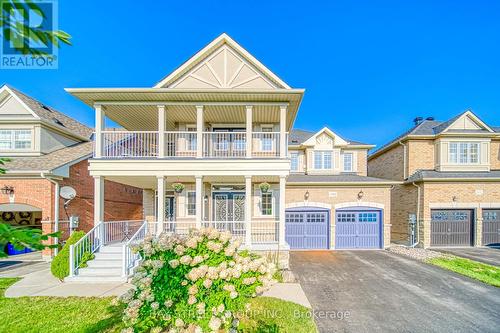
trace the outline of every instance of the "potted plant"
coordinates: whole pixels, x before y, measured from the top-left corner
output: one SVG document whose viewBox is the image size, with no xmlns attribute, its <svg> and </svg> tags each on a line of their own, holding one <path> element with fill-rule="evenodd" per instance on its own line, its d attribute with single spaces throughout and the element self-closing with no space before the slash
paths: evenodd
<svg viewBox="0 0 500 333">
<path fill-rule="evenodd" d="M 271 187 L 271 185 L 269 183 L 265 182 L 259 184 L 259 187 L 262 193 L 267 193 Z"/>
<path fill-rule="evenodd" d="M 181 192 L 185 189 L 185 185 L 181 183 L 173 183 L 172 186 L 173 190 L 174 188 L 175 193 L 183 193 Z"/>
</svg>

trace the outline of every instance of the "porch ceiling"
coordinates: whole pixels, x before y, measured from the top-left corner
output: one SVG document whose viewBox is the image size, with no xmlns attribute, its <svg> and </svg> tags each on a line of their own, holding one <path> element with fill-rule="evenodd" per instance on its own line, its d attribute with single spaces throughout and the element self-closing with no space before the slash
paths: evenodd
<svg viewBox="0 0 500 333">
<path fill-rule="evenodd" d="M 106 176 L 106 180 L 112 181 L 132 186 L 144 189 L 157 189 L 157 177 L 129 176 Z M 245 178 L 242 176 L 226 176 L 222 177 L 216 176 L 207 176 L 203 178 L 203 182 L 211 184 L 230 184 L 232 185 L 245 183 Z M 170 189 L 170 184 L 177 182 L 186 183 L 195 183 L 195 177 L 181 176 L 179 177 L 167 177 L 167 189 Z M 256 176 L 251 178 L 253 183 L 270 182 L 270 183 L 279 182 L 279 176 Z"/>
<path fill-rule="evenodd" d="M 199 90 L 167 88 L 69 88 L 65 90 L 91 107 L 97 104 L 102 104 L 109 118 L 125 128 L 131 130 L 157 130 L 157 104 L 166 104 L 168 110 L 173 110 L 167 114 L 168 127 L 173 128 L 174 122 L 194 122 L 196 118 L 195 104 L 206 105 L 205 121 L 209 122 L 232 123 L 245 121 L 244 105 L 255 105 L 254 122 L 277 122 L 279 118 L 278 103 L 288 104 L 287 129 L 292 128 L 304 91 L 303 89 L 249 90 L 219 89 L 215 90 L 211 89 Z"/>
</svg>

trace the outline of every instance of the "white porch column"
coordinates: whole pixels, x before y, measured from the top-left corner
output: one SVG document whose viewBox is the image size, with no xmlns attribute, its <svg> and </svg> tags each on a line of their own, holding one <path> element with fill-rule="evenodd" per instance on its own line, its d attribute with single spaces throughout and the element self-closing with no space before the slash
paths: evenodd
<svg viewBox="0 0 500 333">
<path fill-rule="evenodd" d="M 285 243 L 285 203 L 286 181 L 286 176 L 280 176 L 279 187 L 279 241 L 280 245 L 284 245 Z"/>
<path fill-rule="evenodd" d="M 198 105 L 197 107 L 196 105 L 197 117 L 197 158 L 202 158 L 203 156 L 203 138 L 204 120 L 204 116 L 203 111 L 204 109 L 202 105 Z"/>
<path fill-rule="evenodd" d="M 103 176 L 95 176 L 94 179 L 94 226 L 95 226 L 104 220 L 104 186 L 105 180 Z"/>
<path fill-rule="evenodd" d="M 285 158 L 287 155 L 287 151 L 286 132 L 287 112 L 287 107 L 286 105 L 282 105 L 281 107 L 280 105 L 280 138 L 279 136 L 280 142 L 279 141 L 280 149 L 280 158 Z"/>
<path fill-rule="evenodd" d="M 157 227 L 156 231 L 157 235 L 158 235 L 162 233 L 165 220 L 165 183 L 166 179 L 162 176 L 158 176 L 157 179 Z"/>
<path fill-rule="evenodd" d="M 252 126 L 253 106 L 249 105 L 250 106 L 246 106 L 246 158 L 251 158 L 252 156 L 252 146 L 253 142 L 252 133 L 253 129 Z"/>
<path fill-rule="evenodd" d="M 202 190 L 203 180 L 202 176 L 196 176 L 195 179 L 195 188 L 196 198 L 195 196 L 196 204 L 196 227 L 199 228 L 201 227 L 202 218 L 203 200 L 203 192 Z"/>
<path fill-rule="evenodd" d="M 245 232 L 245 243 L 249 248 L 251 245 L 251 230 L 252 224 L 251 226 L 252 210 L 252 177 L 250 176 L 245 176 Z"/>
<path fill-rule="evenodd" d="M 166 110 L 165 105 L 158 105 L 158 147 L 159 145 L 158 153 L 158 157 L 161 158 L 165 157 L 165 141 L 166 119 Z"/>
<path fill-rule="evenodd" d="M 95 113 L 95 157 L 97 158 L 101 158 L 102 156 L 103 144 L 102 136 L 102 132 L 104 128 L 104 119 L 105 113 L 101 105 L 100 104 L 96 104 L 94 105 Z"/>
</svg>

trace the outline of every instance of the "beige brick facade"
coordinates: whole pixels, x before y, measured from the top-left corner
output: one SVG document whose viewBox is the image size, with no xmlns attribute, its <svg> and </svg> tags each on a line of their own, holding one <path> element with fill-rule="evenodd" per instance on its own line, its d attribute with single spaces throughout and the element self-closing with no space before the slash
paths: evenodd
<svg viewBox="0 0 500 333">
<path fill-rule="evenodd" d="M 357 174 L 361 176 L 367 176 L 368 169 L 367 162 L 367 156 L 368 150 L 364 149 L 361 149 L 357 150 Z"/>
<path fill-rule="evenodd" d="M 336 186 L 287 186 L 286 193 L 286 201 L 287 207 L 296 205 L 301 206 L 313 206 L 317 203 L 321 204 L 323 207 L 328 206 L 330 207 L 331 224 L 330 245 L 331 250 L 335 248 L 335 206 L 348 203 L 354 206 L 362 206 L 383 207 L 383 227 L 384 247 L 389 246 L 391 241 L 391 226 L 390 222 L 391 212 L 391 199 L 390 195 L 391 187 L 387 186 L 367 187 L 361 185 L 359 186 L 344 187 Z M 364 194 L 362 200 L 358 200 L 358 193 L 362 190 Z M 309 192 L 308 202 L 304 201 L 304 196 L 307 191 Z"/>
<path fill-rule="evenodd" d="M 490 154 L 491 170 L 500 170 L 500 140 L 493 140 L 491 141 L 490 150 Z"/>
<path fill-rule="evenodd" d="M 382 154 L 370 159 L 368 162 L 368 176 L 399 181 L 403 180 L 404 176 L 404 149 L 402 145 L 397 145 Z"/>
<path fill-rule="evenodd" d="M 435 147 L 434 140 L 409 140 L 405 143 L 407 146 L 407 171 L 406 175 L 409 176 L 413 174 L 419 170 L 435 170 Z"/>
</svg>

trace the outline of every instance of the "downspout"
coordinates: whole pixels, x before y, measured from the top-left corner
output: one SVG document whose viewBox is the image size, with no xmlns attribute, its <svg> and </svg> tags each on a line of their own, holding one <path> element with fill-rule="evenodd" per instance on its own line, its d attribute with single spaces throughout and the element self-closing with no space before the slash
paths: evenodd
<svg viewBox="0 0 500 333">
<path fill-rule="evenodd" d="M 47 177 L 44 172 L 41 172 L 41 177 L 48 180 L 49 181 L 55 185 L 54 209 L 55 210 L 54 215 L 54 232 L 58 232 L 59 230 L 59 198 L 60 186 L 59 182 L 56 181 L 51 178 Z M 55 245 L 58 245 L 59 241 L 58 237 L 54 237 Z M 59 254 L 58 253 L 58 248 L 57 246 L 54 250 L 55 255 Z"/>
<path fill-rule="evenodd" d="M 417 187 L 417 202 L 416 221 L 416 238 L 415 243 L 410 245 L 410 247 L 414 247 L 418 245 L 419 241 L 419 233 L 420 213 L 420 201 L 421 187 L 414 182 L 412 182 L 412 185 L 416 187 Z"/>
<path fill-rule="evenodd" d="M 406 179 L 407 177 L 407 146 L 401 141 L 397 142 L 402 146 L 403 146 L 403 178 Z"/>
</svg>

